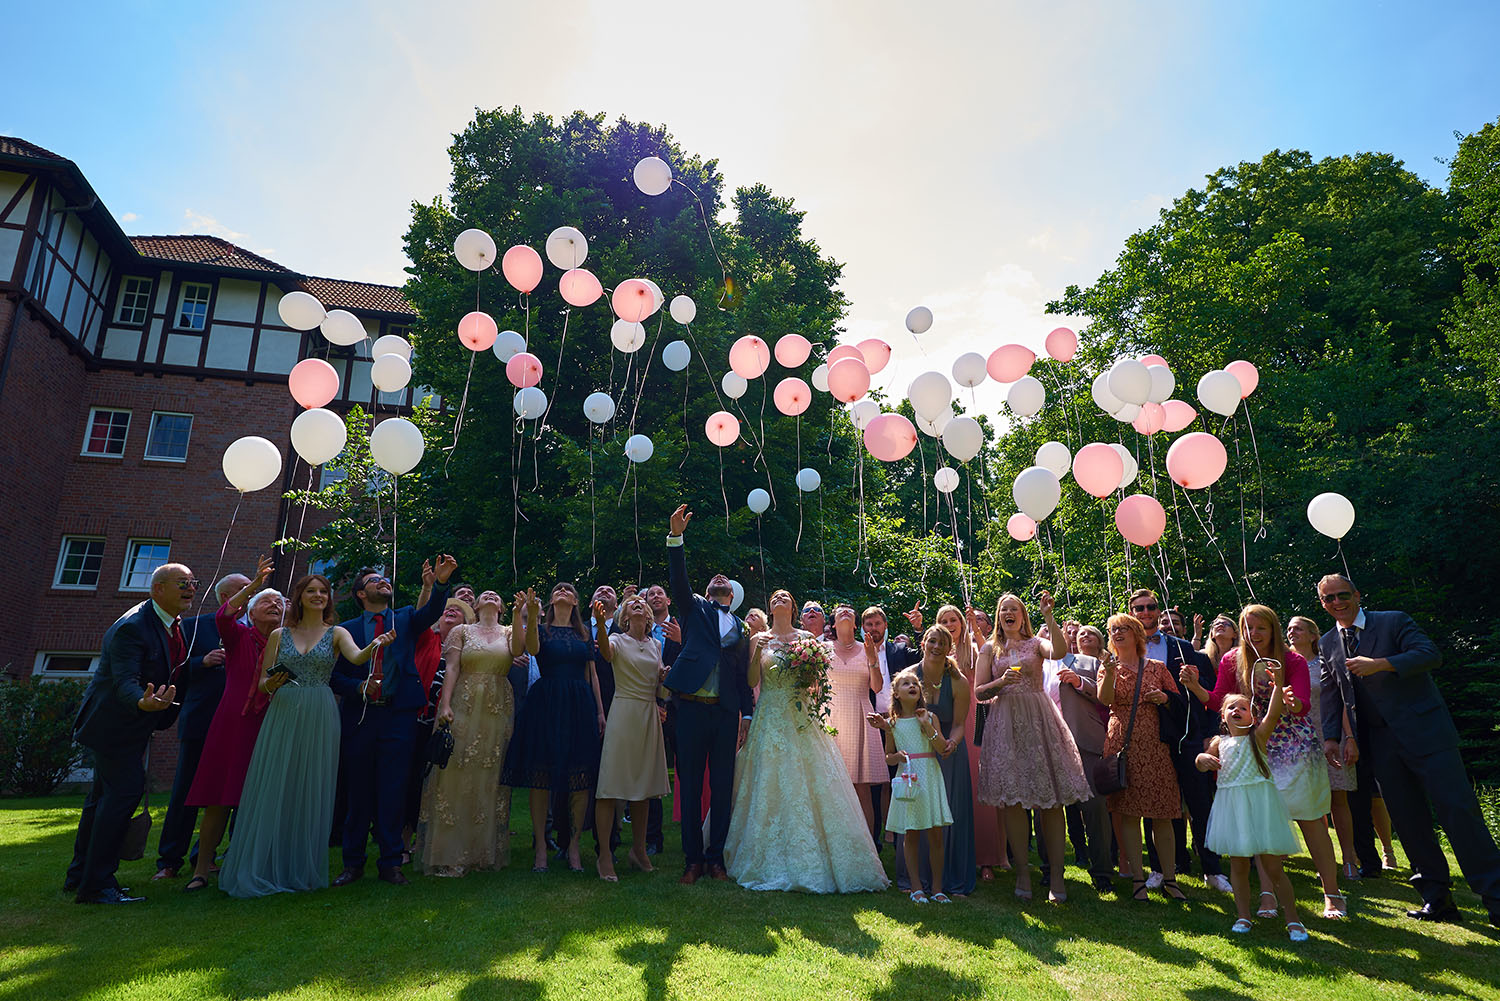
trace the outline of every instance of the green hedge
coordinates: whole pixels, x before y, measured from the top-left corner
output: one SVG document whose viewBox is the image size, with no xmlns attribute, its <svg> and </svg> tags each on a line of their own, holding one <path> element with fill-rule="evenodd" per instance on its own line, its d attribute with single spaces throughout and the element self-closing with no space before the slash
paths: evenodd
<svg viewBox="0 0 1500 1001">
<path fill-rule="evenodd" d="M 74 680 L 10 679 L 0 679 L 0 795 L 39 796 L 49 794 L 82 763 L 84 750 L 72 740 L 72 726 L 86 687 L 83 682 Z"/>
</svg>

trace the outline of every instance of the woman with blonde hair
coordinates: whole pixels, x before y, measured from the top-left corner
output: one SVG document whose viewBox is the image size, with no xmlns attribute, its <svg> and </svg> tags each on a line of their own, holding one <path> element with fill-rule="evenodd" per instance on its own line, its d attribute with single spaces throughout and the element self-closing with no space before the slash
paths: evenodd
<svg viewBox="0 0 1500 1001">
<path fill-rule="evenodd" d="M 994 811 L 981 808 L 977 798 L 981 750 L 975 734 L 983 735 L 981 727 L 988 708 L 975 698 L 964 725 L 964 737 L 968 752 L 971 786 L 977 791 L 974 806 L 975 852 L 981 881 L 992 881 L 994 868 L 1009 869 L 1005 832 Z M 944 604 L 938 609 L 936 623 L 947 629 L 954 643 L 954 659 L 971 688 L 975 686 L 978 655 L 978 644 L 988 640 L 988 636 L 976 638 L 971 620 L 956 605 Z"/>
<path fill-rule="evenodd" d="M 869 666 L 864 645 L 857 636 L 856 613 L 850 605 L 840 603 L 833 611 L 834 638 L 831 644 L 832 655 L 829 670 L 831 693 L 830 723 L 836 730 L 834 737 L 843 758 L 872 837 L 875 829 L 874 785 L 888 785 L 890 780 L 880 732 L 866 720 L 871 706 L 871 693 L 879 691 L 884 683 L 878 664 L 873 668 Z"/>
<path fill-rule="evenodd" d="M 1209 628 L 1209 633 L 1201 652 L 1208 657 L 1211 663 L 1217 666 L 1225 655 L 1239 644 L 1239 630 L 1235 619 L 1227 614 L 1220 614 L 1215 617 Z"/>
</svg>

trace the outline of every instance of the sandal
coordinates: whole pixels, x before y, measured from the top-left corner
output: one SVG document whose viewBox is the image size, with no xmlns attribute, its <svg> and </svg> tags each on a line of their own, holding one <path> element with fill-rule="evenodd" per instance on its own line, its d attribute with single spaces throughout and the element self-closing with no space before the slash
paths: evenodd
<svg viewBox="0 0 1500 1001">
<path fill-rule="evenodd" d="M 914 904 L 926 904 L 930 901 L 924 891 L 919 889 L 910 891 L 909 898 Z"/>
<path fill-rule="evenodd" d="M 183 892 L 191 892 L 206 889 L 209 885 L 209 880 L 204 876 L 194 875 L 183 888 Z"/>
<path fill-rule="evenodd" d="M 981 866 L 979 873 L 980 881 L 989 882 L 995 879 L 993 868 L 989 866 Z"/>
<path fill-rule="evenodd" d="M 1361 879 L 1357 865 L 1353 862 L 1345 862 L 1342 868 L 1342 878 L 1345 880 L 1356 880 Z"/>
<path fill-rule="evenodd" d="M 1184 902 L 1188 899 L 1178 886 L 1175 878 L 1163 880 L 1160 889 L 1168 899 L 1179 902 Z"/>
<path fill-rule="evenodd" d="M 1144 902 L 1149 899 L 1145 878 L 1132 878 L 1132 899 L 1136 901 Z"/>
<path fill-rule="evenodd" d="M 1309 935 L 1304 925 L 1301 922 L 1293 921 L 1287 923 L 1286 927 L 1288 932 L 1289 940 L 1293 942 L 1303 942 L 1308 940 Z"/>
<path fill-rule="evenodd" d="M 1014 894 L 1017 899 L 1023 901 L 1031 901 L 1034 895 L 1030 889 L 1015 888 Z"/>
<path fill-rule="evenodd" d="M 1250 919 L 1246 918 L 1240 918 L 1235 921 L 1230 930 L 1232 933 L 1241 934 L 1248 934 L 1252 929 L 1252 923 Z"/>
<path fill-rule="evenodd" d="M 1260 895 L 1261 904 L 1256 913 L 1256 917 L 1269 918 L 1276 918 L 1279 914 L 1279 910 L 1275 894 L 1269 891 L 1262 891 Z M 1270 907 L 1265 906 L 1265 899 L 1270 897 L 1271 903 Z"/>
<path fill-rule="evenodd" d="M 1347 909 L 1348 905 L 1344 893 L 1325 893 L 1325 908 L 1323 914 L 1323 918 L 1336 920 L 1347 918 L 1348 914 Z"/>
<path fill-rule="evenodd" d="M 929 898 L 931 902 L 941 904 L 950 904 L 953 902 L 945 893 L 939 892 L 934 894 Z"/>
<path fill-rule="evenodd" d="M 1383 868 L 1387 870 L 1394 870 L 1399 868 L 1396 857 L 1393 850 L 1384 851 L 1383 864 Z"/>
</svg>

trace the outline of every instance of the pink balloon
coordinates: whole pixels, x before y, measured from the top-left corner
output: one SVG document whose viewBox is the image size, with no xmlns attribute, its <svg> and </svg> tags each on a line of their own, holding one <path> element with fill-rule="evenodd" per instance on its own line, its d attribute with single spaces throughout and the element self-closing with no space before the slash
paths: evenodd
<svg viewBox="0 0 1500 1001">
<path fill-rule="evenodd" d="M 812 346 L 808 339 L 802 335 L 793 333 L 784 335 L 776 342 L 774 354 L 778 363 L 787 368 L 795 368 L 803 364 L 810 355 Z"/>
<path fill-rule="evenodd" d="M 720 447 L 725 447 L 732 444 L 740 437 L 740 425 L 736 417 L 726 411 L 717 411 L 708 418 L 705 427 L 706 434 L 710 442 Z"/>
<path fill-rule="evenodd" d="M 748 380 L 760 377 L 769 367 L 771 355 L 770 348 L 763 339 L 754 335 L 743 335 L 732 345 L 729 354 L 730 367 L 735 373 Z"/>
<path fill-rule="evenodd" d="M 1214 436 L 1205 432 L 1191 432 L 1177 439 L 1169 448 L 1166 461 L 1170 478 L 1180 486 L 1189 489 L 1200 489 L 1210 486 L 1220 478 L 1227 467 L 1227 453 L 1223 444 Z"/>
<path fill-rule="evenodd" d="M 1095 497 L 1102 498 L 1115 491 L 1119 486 L 1124 474 L 1124 463 L 1118 452 L 1105 443 L 1094 442 L 1083 447 L 1074 457 L 1072 470 L 1076 481 L 1086 492 Z"/>
<path fill-rule="evenodd" d="M 886 342 L 877 338 L 871 338 L 860 342 L 857 346 L 871 374 L 876 374 L 886 367 L 891 357 L 892 349 Z"/>
<path fill-rule="evenodd" d="M 1178 400 L 1168 400 L 1161 404 L 1164 414 L 1163 430 L 1170 433 L 1175 433 L 1188 427 L 1197 417 L 1197 411 L 1188 403 Z"/>
<path fill-rule="evenodd" d="M 458 324 L 458 336 L 462 343 L 471 350 L 476 352 L 490 349 L 498 337 L 498 328 L 495 320 L 485 312 L 475 311 L 465 315 Z"/>
<path fill-rule="evenodd" d="M 295 401 L 305 409 L 322 408 L 337 396 L 339 388 L 339 377 L 337 371 L 326 361 L 316 358 L 309 358 L 296 363 L 289 375 L 289 389 Z"/>
<path fill-rule="evenodd" d="M 1035 537 L 1037 530 L 1037 523 L 1027 515 L 1021 512 L 1016 512 L 1009 517 L 1006 524 L 1007 531 L 1014 540 L 1025 543 Z"/>
<path fill-rule="evenodd" d="M 528 352 L 517 352 L 506 364 L 506 374 L 509 381 L 517 388 L 526 388 L 538 385 L 543 373 L 542 363 L 538 357 Z"/>
<path fill-rule="evenodd" d="M 649 286 L 639 279 L 627 279 L 616 287 L 611 298 L 612 308 L 618 317 L 629 322 L 642 322 L 654 311 L 655 299 Z"/>
<path fill-rule="evenodd" d="M 825 361 L 830 368 L 837 362 L 846 358 L 850 358 L 865 361 L 863 353 L 854 345 L 838 345 L 830 351 Z"/>
<path fill-rule="evenodd" d="M 1139 360 L 1142 364 L 1149 366 L 1153 364 L 1157 364 L 1169 368 L 1170 367 L 1164 358 L 1157 354 L 1149 354 L 1141 357 Z"/>
<path fill-rule="evenodd" d="M 781 381 L 775 388 L 773 399 L 776 407 L 782 414 L 790 416 L 800 415 L 809 408 L 812 397 L 812 391 L 808 384 L 798 377 L 789 377 Z"/>
<path fill-rule="evenodd" d="M 870 372 L 861 358 L 845 357 L 830 365 L 827 375 L 830 393 L 837 399 L 845 403 L 852 403 L 860 399 L 868 392 L 870 385 Z"/>
<path fill-rule="evenodd" d="M 990 354 L 987 363 L 987 372 L 995 381 L 1003 383 L 1013 383 L 1027 375 L 1036 359 L 1035 353 L 1020 344 L 1005 344 Z"/>
<path fill-rule="evenodd" d="M 543 274 L 543 263 L 540 255 L 534 249 L 524 245 L 516 245 L 508 249 L 502 257 L 501 267 L 503 275 L 512 286 L 522 293 L 530 293 L 538 286 Z"/>
<path fill-rule="evenodd" d="M 1115 520 L 1118 529 L 1123 537 L 1135 545 L 1147 547 L 1159 542 L 1166 525 L 1166 513 L 1159 501 L 1150 495 L 1136 494 L 1125 498 L 1116 509 Z"/>
<path fill-rule="evenodd" d="M 1241 399 L 1246 398 L 1254 392 L 1258 385 L 1259 379 L 1258 371 L 1255 365 L 1245 360 L 1236 360 L 1225 366 L 1225 370 L 1235 376 L 1241 387 Z"/>
<path fill-rule="evenodd" d="M 917 431 L 909 419 L 897 413 L 884 413 L 870 420 L 864 431 L 864 441 L 871 454 L 876 458 L 887 462 L 896 461 L 908 455 L 917 444 Z"/>
<path fill-rule="evenodd" d="M 1140 411 L 1133 422 L 1133 426 L 1139 433 L 1149 435 L 1162 430 L 1165 424 L 1165 410 L 1161 404 L 1149 402 L 1140 405 Z"/>
<path fill-rule="evenodd" d="M 1071 360 L 1076 353 L 1078 345 L 1077 337 L 1074 331 L 1065 327 L 1059 327 L 1051 331 L 1047 336 L 1044 343 L 1045 349 L 1050 357 L 1059 362 L 1065 363 Z"/>
<path fill-rule="evenodd" d="M 602 286 L 597 277 L 585 269 L 577 268 L 564 272 L 559 281 L 559 291 L 563 299 L 571 305 L 577 307 L 586 307 L 598 300 L 603 294 Z"/>
</svg>

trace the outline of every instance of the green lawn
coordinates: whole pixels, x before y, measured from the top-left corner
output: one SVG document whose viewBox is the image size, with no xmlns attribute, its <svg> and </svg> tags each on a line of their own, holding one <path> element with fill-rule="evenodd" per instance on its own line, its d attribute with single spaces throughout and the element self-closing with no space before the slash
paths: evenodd
<svg viewBox="0 0 1500 1001">
<path fill-rule="evenodd" d="M 729 884 L 676 885 L 681 859 L 672 829 L 659 872 L 647 876 L 622 867 L 618 887 L 559 869 L 542 876 L 529 872 L 529 835 L 517 834 L 512 870 L 451 880 L 417 877 L 404 889 L 369 878 L 346 889 L 237 902 L 214 891 L 185 896 L 179 881 L 152 884 L 152 858 L 122 866 L 121 880 L 149 901 L 128 907 L 81 907 L 61 890 L 81 797 L 0 802 L 0 1001 L 69 998 L 437 998 L 484 999 L 746 998 L 885 999 L 1013 998 L 1371 999 L 1425 995 L 1500 998 L 1500 936 L 1465 886 L 1457 895 L 1466 923 L 1429 928 L 1402 916 L 1416 894 L 1399 880 L 1357 882 L 1350 887 L 1351 921 L 1325 922 L 1306 859 L 1292 868 L 1313 940 L 1293 947 L 1277 922 L 1260 922 L 1251 936 L 1230 938 L 1231 901 L 1189 878 L 1187 906 L 1097 898 L 1077 871 L 1069 869 L 1069 904 L 1016 903 L 1007 878 L 950 907 L 915 906 L 899 893 L 828 898 L 754 893 Z M 525 796 L 517 796 L 513 828 L 526 831 Z"/>
</svg>

